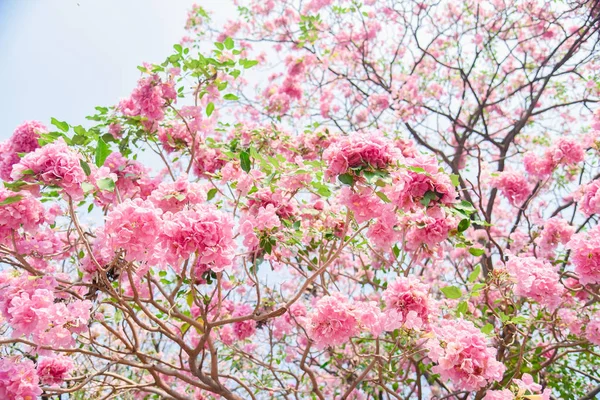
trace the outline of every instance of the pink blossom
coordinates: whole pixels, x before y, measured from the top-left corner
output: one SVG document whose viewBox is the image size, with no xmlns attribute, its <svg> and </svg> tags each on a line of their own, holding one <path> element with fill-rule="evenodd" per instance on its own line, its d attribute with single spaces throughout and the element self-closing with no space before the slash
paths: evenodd
<svg viewBox="0 0 600 400">
<path fill-rule="evenodd" d="M 123 114 L 130 116 L 142 116 L 147 118 L 151 121 L 161 121 L 164 117 L 164 109 L 168 102 L 175 100 L 177 94 L 173 89 L 173 83 L 169 82 L 163 83 L 157 74 L 152 76 L 142 78 L 138 81 L 138 85 L 134 90 L 130 98 L 125 100 L 121 101 L 118 107 Z"/>
<path fill-rule="evenodd" d="M 385 313 L 387 317 L 388 330 L 394 330 L 404 325 L 409 329 L 413 328 L 420 329 L 428 327 L 431 310 L 429 298 L 429 287 L 413 277 L 400 277 L 388 284 L 387 288 L 383 293 L 383 299 L 386 305 Z M 410 313 L 414 313 L 409 320 Z M 409 321 L 411 326 L 406 326 Z"/>
<path fill-rule="evenodd" d="M 530 187 L 525 177 L 521 174 L 514 172 L 503 171 L 498 176 L 493 179 L 493 186 L 500 190 L 500 191 L 507 199 L 511 205 L 518 207 L 522 206 L 531 193 Z"/>
<path fill-rule="evenodd" d="M 600 312 L 597 312 L 594 316 L 586 326 L 585 331 L 585 338 L 595 345 L 600 346 Z"/>
<path fill-rule="evenodd" d="M 38 141 L 40 137 L 40 133 L 47 133 L 48 129 L 40 122 L 36 121 L 27 121 L 16 128 L 9 140 L 13 151 L 20 153 L 28 153 L 33 151 L 40 147 Z"/>
<path fill-rule="evenodd" d="M 164 224 L 158 240 L 163 243 L 166 251 L 166 261 L 176 267 L 180 260 L 189 258 L 193 254 L 197 254 L 200 263 L 210 265 L 210 269 L 216 272 L 221 271 L 232 264 L 234 244 L 233 239 L 233 224 L 230 217 L 219 211 L 212 205 L 203 205 L 195 208 L 174 213 L 168 212 L 163 216 Z"/>
<path fill-rule="evenodd" d="M 560 244 L 565 244 L 568 242 L 575 231 L 575 227 L 571 226 L 567 221 L 559 217 L 553 217 L 546 221 L 544 227 L 536 241 L 537 244 L 543 254 L 548 254 L 556 248 Z"/>
<path fill-rule="evenodd" d="M 362 223 L 378 217 L 381 215 L 384 210 L 384 204 L 379 197 L 377 197 L 372 189 L 368 187 L 358 187 L 354 190 L 347 186 L 343 186 L 338 197 L 341 204 L 346 206 L 351 212 L 352 210 L 355 219 L 358 223 Z"/>
<path fill-rule="evenodd" d="M 600 179 L 596 179 L 586 185 L 582 187 L 583 196 L 578 200 L 578 204 L 581 210 L 585 215 L 589 216 L 593 214 L 600 213 Z"/>
<path fill-rule="evenodd" d="M 551 175 L 555 165 L 551 157 L 547 155 L 541 157 L 532 152 L 527 152 L 524 156 L 523 161 L 526 172 L 531 175 L 539 179 L 544 179 Z"/>
<path fill-rule="evenodd" d="M 402 159 L 402 155 L 392 142 L 377 132 L 364 133 L 341 137 L 324 151 L 323 157 L 328 166 L 326 174 L 330 179 L 347 172 L 351 168 L 365 168 L 379 170 L 385 169 L 393 163 Z"/>
<path fill-rule="evenodd" d="M 576 164 L 583 161 L 585 153 L 584 149 L 579 140 L 567 137 L 560 137 L 552 146 L 549 150 L 551 157 L 555 164 L 563 163 L 566 164 Z"/>
<path fill-rule="evenodd" d="M 86 176 L 80 164 L 80 155 L 66 145 L 63 139 L 59 139 L 38 149 L 22 158 L 20 162 L 13 166 L 11 177 L 16 180 L 21 179 L 29 180 L 31 175 L 44 184 L 58 186 L 64 189 L 67 194 L 77 199 L 82 198 L 82 193 L 81 184 L 86 180 Z"/>
<path fill-rule="evenodd" d="M 559 280 L 559 275 L 555 267 L 547 261 L 533 257 L 511 257 L 506 266 L 507 269 L 515 281 L 516 285 L 515 292 L 517 295 L 530 298 L 554 310 L 561 303 L 561 297 L 565 290 Z"/>
<path fill-rule="evenodd" d="M 0 239 L 6 237 L 21 227 L 27 231 L 32 231 L 45 221 L 45 211 L 40 201 L 35 198 L 27 191 L 22 191 L 17 193 L 6 189 L 0 186 L 0 203 L 10 198 L 16 198 L 18 201 L 3 205 L 0 205 Z"/>
<path fill-rule="evenodd" d="M 582 232 L 574 235 L 568 243 L 566 247 L 571 250 L 571 260 L 579 277 L 580 282 L 585 285 L 592 283 L 600 283 L 600 226 L 596 226 L 587 232 Z"/>
<path fill-rule="evenodd" d="M 461 319 L 441 320 L 440 326 L 435 326 L 433 330 L 435 337 L 426 342 L 425 346 L 429 351 L 429 359 L 438 364 L 431 368 L 433 372 L 441 375 L 442 380 L 451 380 L 456 389 L 470 391 L 479 389 L 492 382 L 501 380 L 506 367 L 496 360 L 496 350 L 492 347 L 488 346 L 486 337 L 474 326 L 472 322 Z"/>
<path fill-rule="evenodd" d="M 417 250 L 420 246 L 425 245 L 430 248 L 434 248 L 443 241 L 447 239 L 448 235 L 451 230 L 456 228 L 457 220 L 440 207 L 433 207 L 426 210 L 422 210 L 415 213 L 406 215 L 405 220 L 408 227 L 405 237 L 407 249 L 412 251 Z"/>
<path fill-rule="evenodd" d="M 485 392 L 485 396 L 482 400 L 514 400 L 515 398 L 514 394 L 509 390 L 507 389 L 504 389 L 500 390 L 489 390 Z"/>
<path fill-rule="evenodd" d="M 34 400 L 43 393 L 39 386 L 39 378 L 36 372 L 34 364 L 31 360 L 23 358 L 22 359 L 14 358 L 4 358 L 0 360 L 0 398 L 8 400 Z"/>
<path fill-rule="evenodd" d="M 165 212 L 169 211 L 174 213 L 183 210 L 185 206 L 192 206 L 206 202 L 207 194 L 203 186 L 197 183 L 192 183 L 188 181 L 187 176 L 181 176 L 174 182 L 163 182 L 152 192 L 148 199 Z"/>
<path fill-rule="evenodd" d="M 106 246 L 115 252 L 121 250 L 125 250 L 125 259 L 128 261 L 139 261 L 143 262 L 148 261 L 155 260 L 160 256 L 161 248 L 157 239 L 163 228 L 163 224 L 161 218 L 162 211 L 154 206 L 152 202 L 139 199 L 131 200 L 128 199 L 114 208 L 107 216 L 103 232 L 103 238 Z"/>
<path fill-rule="evenodd" d="M 358 333 L 358 321 L 348 300 L 342 294 L 336 293 L 330 296 L 325 296 L 319 299 L 314 310 L 309 314 L 308 321 L 308 335 L 315 343 L 317 347 L 321 348 L 340 345 L 347 342 L 350 338 Z"/>
<path fill-rule="evenodd" d="M 61 356 L 55 357 L 43 357 L 38 362 L 37 369 L 37 373 L 42 383 L 48 385 L 59 385 L 68 377 L 70 372 L 75 367 L 72 361 L 69 357 Z"/>
<path fill-rule="evenodd" d="M 247 320 L 235 322 L 233 325 L 233 331 L 235 335 L 238 340 L 243 340 L 252 336 L 253 336 L 256 331 L 256 321 L 252 319 L 247 319 Z M 250 315 L 254 312 L 252 307 L 246 304 L 238 304 L 235 311 L 232 316 L 235 317 Z"/>
</svg>

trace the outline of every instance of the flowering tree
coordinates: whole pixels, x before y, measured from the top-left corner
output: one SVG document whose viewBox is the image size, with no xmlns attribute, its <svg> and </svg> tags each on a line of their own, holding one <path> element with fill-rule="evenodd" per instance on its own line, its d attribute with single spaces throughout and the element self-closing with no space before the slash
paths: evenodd
<svg viewBox="0 0 600 400">
<path fill-rule="evenodd" d="M 600 15 L 596 0 L 441 0 L 248 0 L 238 6 L 239 16 L 222 27 L 212 25 L 207 11 L 196 5 L 189 13 L 186 36 L 163 63 L 139 66 L 141 77 L 130 97 L 111 107 L 99 107 L 85 127 L 51 119 L 52 129 L 39 122 L 24 122 L 0 148 L 0 309 L 1 313 L 0 394 L 1 399 L 69 398 L 178 399 L 593 399 L 600 391 L 597 369 L 600 352 L 600 132 L 598 36 Z"/>
</svg>

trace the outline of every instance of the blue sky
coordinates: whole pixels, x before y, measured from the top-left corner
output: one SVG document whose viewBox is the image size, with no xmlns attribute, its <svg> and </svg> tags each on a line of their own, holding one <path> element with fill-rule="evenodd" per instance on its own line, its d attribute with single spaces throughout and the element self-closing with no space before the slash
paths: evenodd
<svg viewBox="0 0 600 400">
<path fill-rule="evenodd" d="M 46 124 L 54 117 L 75 125 L 85 123 L 84 116 L 92 114 L 96 105 L 112 105 L 130 93 L 140 75 L 136 67 L 145 61 L 151 62 L 162 61 L 172 47 L 185 33 L 183 28 L 188 10 L 195 0 L 0 0 L 0 132 L 0 140 L 6 140 L 17 125 L 26 120 L 38 120 Z M 217 23 L 235 15 L 235 9 L 231 0 L 199 0 L 203 7 L 214 12 L 213 18 Z"/>
</svg>

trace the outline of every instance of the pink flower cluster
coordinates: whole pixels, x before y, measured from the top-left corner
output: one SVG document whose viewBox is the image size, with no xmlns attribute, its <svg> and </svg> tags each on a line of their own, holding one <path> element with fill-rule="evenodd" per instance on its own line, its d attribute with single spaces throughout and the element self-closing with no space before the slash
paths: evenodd
<svg viewBox="0 0 600 400">
<path fill-rule="evenodd" d="M 177 96 L 173 82 L 162 82 L 158 75 L 151 76 L 142 78 L 138 81 L 138 85 L 132 93 L 130 98 L 121 101 L 118 107 L 121 112 L 128 116 L 139 116 L 146 117 L 151 123 L 154 121 L 161 121 L 164 117 L 164 110 L 167 104 L 175 100 Z"/>
<path fill-rule="evenodd" d="M 528 181 L 523 175 L 516 172 L 503 171 L 496 177 L 492 181 L 493 186 L 497 188 L 507 199 L 512 206 L 521 207 L 531 194 L 531 189 Z"/>
<path fill-rule="evenodd" d="M 447 238 L 451 230 L 456 229 L 458 221 L 455 217 L 448 213 L 442 207 L 434 207 L 409 214 L 405 216 L 406 233 L 405 237 L 406 243 L 405 248 L 411 251 L 419 249 L 422 245 L 426 245 L 430 250 L 433 249 Z"/>
<path fill-rule="evenodd" d="M 404 210 L 409 210 L 424 207 L 420 202 L 428 192 L 435 194 L 435 197 L 428 204 L 432 206 L 438 204 L 450 205 L 456 202 L 457 194 L 450 178 L 446 173 L 440 172 L 440 168 L 437 161 L 434 157 L 426 157 L 423 156 L 408 160 L 410 165 L 413 169 L 401 170 L 392 174 L 393 184 L 388 192 L 388 196 L 392 202 Z M 423 169 L 423 171 L 415 172 L 415 168 Z"/>
<path fill-rule="evenodd" d="M 161 249 L 158 237 L 162 229 L 162 211 L 150 201 L 138 199 L 132 200 L 128 199 L 114 208 L 107 216 L 103 231 L 98 233 L 106 247 L 114 251 L 125 250 L 125 257 L 127 261 L 151 262 L 160 260 Z"/>
<path fill-rule="evenodd" d="M 600 226 L 597 225 L 587 232 L 582 232 L 574 235 L 568 243 L 566 247 L 571 250 L 571 260 L 579 277 L 580 283 L 584 285 L 596 283 L 600 283 Z"/>
<path fill-rule="evenodd" d="M 181 259 L 189 258 L 193 254 L 198 254 L 198 263 L 209 266 L 212 271 L 219 272 L 232 264 L 234 244 L 233 239 L 233 223 L 227 215 L 217 210 L 214 206 L 205 205 L 175 213 L 167 212 L 163 217 L 164 222 L 159 237 L 166 251 L 166 260 L 174 266 Z"/>
<path fill-rule="evenodd" d="M 354 312 L 354 308 L 350 302 L 345 297 L 338 293 L 329 296 L 325 296 L 319 299 L 314 310 L 309 314 L 307 331 L 309 336 L 315 343 L 317 347 L 321 348 L 340 345 L 347 342 L 351 338 L 359 333 L 357 317 Z"/>
<path fill-rule="evenodd" d="M 387 307 L 384 312 L 388 326 L 386 326 L 387 330 L 393 330 L 403 326 L 408 329 L 423 329 L 428 328 L 430 320 L 430 315 L 432 311 L 432 305 L 429 299 L 429 287 L 413 277 L 401 277 L 388 284 L 387 288 L 383 293 L 383 299 Z"/>
<path fill-rule="evenodd" d="M 0 275 L 0 310 L 11 328 L 13 337 L 31 336 L 34 342 L 41 345 L 49 345 L 59 347 L 70 347 L 74 345 L 72 333 L 80 333 L 86 330 L 92 304 L 90 301 L 75 300 L 70 302 L 55 302 L 54 288 L 57 282 L 50 278 L 36 278 L 25 275 L 17 276 L 5 272 Z"/>
<path fill-rule="evenodd" d="M 539 248 L 542 255 L 546 256 L 551 254 L 559 244 L 566 244 L 574 233 L 575 231 L 575 227 L 571 226 L 569 222 L 559 217 L 554 217 L 547 220 L 542 231 L 535 241 Z"/>
<path fill-rule="evenodd" d="M 6 189 L 0 186 L 0 203 L 7 199 L 17 197 L 19 200 L 10 204 L 0 205 L 0 241 L 10 236 L 11 232 L 17 231 L 21 227 L 27 231 L 32 231 L 45 221 L 45 210 L 41 203 L 27 191 L 22 191 L 17 193 Z"/>
<path fill-rule="evenodd" d="M 19 162 L 19 153 L 29 153 L 40 147 L 38 141 L 41 133 L 46 133 L 47 129 L 43 124 L 37 121 L 27 121 L 16 128 L 9 140 L 0 144 L 0 179 L 11 181 L 11 174 L 13 165 Z"/>
<path fill-rule="evenodd" d="M 585 215 L 589 216 L 593 214 L 600 213 L 600 179 L 597 179 L 583 186 L 581 189 L 582 194 L 578 200 L 578 204 L 581 210 Z"/>
<path fill-rule="evenodd" d="M 327 164 L 326 176 L 331 179 L 341 174 L 347 173 L 349 169 L 364 168 L 379 170 L 383 170 L 394 163 L 403 159 L 402 155 L 399 149 L 395 147 L 393 143 L 378 132 L 370 132 L 368 133 L 356 134 L 340 137 L 323 152 L 323 158 Z"/>
<path fill-rule="evenodd" d="M 516 283 L 515 294 L 532 299 L 543 305 L 548 306 L 550 310 L 556 309 L 560 303 L 565 290 L 559 280 L 559 275 L 554 266 L 547 261 L 533 257 L 511 257 L 505 266 Z"/>
<path fill-rule="evenodd" d="M 48 385 L 60 385 L 65 379 L 69 377 L 69 373 L 73 370 L 74 366 L 73 362 L 69 357 L 63 356 L 58 356 L 54 357 L 43 357 L 38 362 L 37 369 L 37 373 L 42 383 Z"/>
<path fill-rule="evenodd" d="M 455 389 L 471 391 L 480 389 L 492 382 L 501 380 L 506 367 L 496 360 L 496 350 L 488 345 L 486 337 L 474 326 L 472 322 L 461 319 L 451 319 L 449 320 L 442 320 L 438 326 L 432 327 L 435 337 L 425 342 L 425 348 L 429 351 L 428 356 L 436 365 L 432 368 L 432 372 L 439 374 L 443 380 L 451 380 Z"/>
<path fill-rule="evenodd" d="M 205 202 L 207 193 L 203 186 L 197 183 L 192 183 L 188 181 L 187 176 L 180 176 L 175 182 L 164 182 L 159 185 L 157 189 L 153 191 L 148 199 L 164 212 L 168 211 L 175 213 L 183 210 L 186 206 L 191 207 Z"/>
<path fill-rule="evenodd" d="M 583 146 L 579 141 L 573 138 L 561 137 L 553 143 L 551 147 L 547 149 L 543 157 L 540 157 L 534 153 L 530 152 L 526 153 L 523 159 L 525 169 L 527 173 L 539 179 L 546 179 L 558 165 L 573 165 L 579 163 L 584 160 L 585 152 Z"/>
<path fill-rule="evenodd" d="M 587 340 L 591 343 L 596 344 L 594 345 L 600 346 L 600 312 L 597 312 L 591 319 L 586 326 L 585 331 L 585 336 Z"/>
<path fill-rule="evenodd" d="M 0 398 L 8 400 L 34 400 L 43 393 L 39 386 L 39 378 L 36 372 L 34 363 L 28 359 L 4 358 L 0 360 Z"/>
<path fill-rule="evenodd" d="M 77 200 L 81 198 L 83 193 L 80 185 L 86 180 L 86 175 L 80 164 L 80 155 L 68 146 L 61 137 L 54 142 L 37 149 L 33 152 L 26 155 L 14 166 L 11 175 L 12 179 L 18 180 L 20 179 L 29 180 L 32 176 L 45 185 L 53 185 L 61 187 L 70 196 Z"/>
<path fill-rule="evenodd" d="M 161 179 L 153 178 L 149 178 L 150 170 L 138 161 L 125 158 L 120 152 L 112 152 L 106 159 L 103 166 L 92 173 L 94 180 L 109 177 L 115 182 L 116 191 L 97 191 L 96 196 L 96 200 L 99 204 L 104 205 L 114 204 L 117 199 L 116 192 L 118 192 L 120 197 L 132 199 L 139 197 L 145 199 L 158 185 Z"/>
</svg>

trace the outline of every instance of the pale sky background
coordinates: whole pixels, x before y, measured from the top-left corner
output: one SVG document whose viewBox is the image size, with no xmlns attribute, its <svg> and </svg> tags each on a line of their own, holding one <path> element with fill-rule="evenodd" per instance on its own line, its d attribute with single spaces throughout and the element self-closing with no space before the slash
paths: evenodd
<svg viewBox="0 0 600 400">
<path fill-rule="evenodd" d="M 8 139 L 17 125 L 27 120 L 38 120 L 49 126 L 51 116 L 74 125 L 85 124 L 85 116 L 93 113 L 96 105 L 115 105 L 120 98 L 128 96 L 140 75 L 136 67 L 143 62 L 161 62 L 185 33 L 184 28 L 187 12 L 195 2 L 212 12 L 213 21 L 220 23 L 237 15 L 236 8 L 230 0 L 0 0 L 0 141 Z"/>
</svg>

